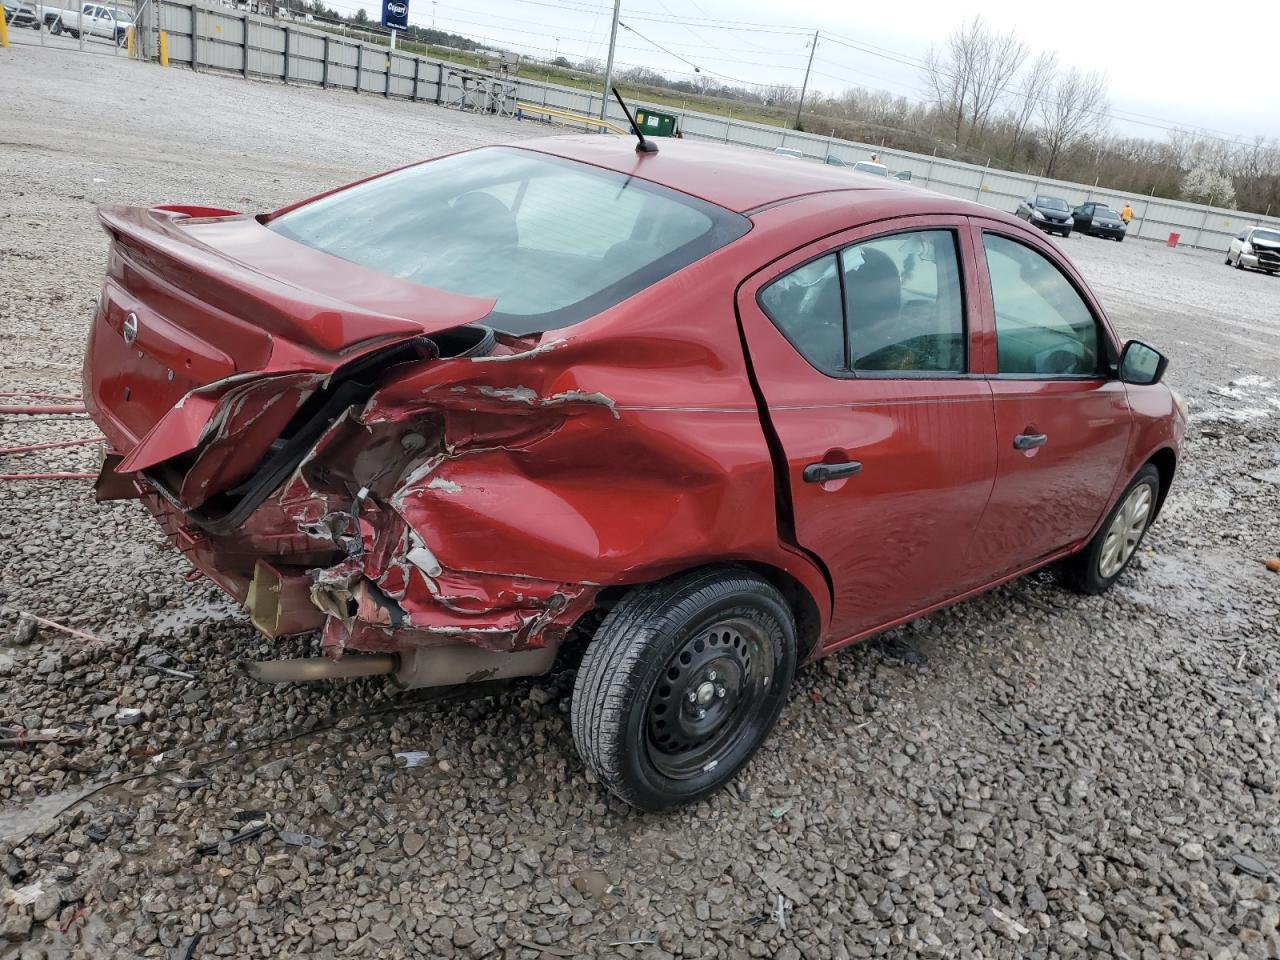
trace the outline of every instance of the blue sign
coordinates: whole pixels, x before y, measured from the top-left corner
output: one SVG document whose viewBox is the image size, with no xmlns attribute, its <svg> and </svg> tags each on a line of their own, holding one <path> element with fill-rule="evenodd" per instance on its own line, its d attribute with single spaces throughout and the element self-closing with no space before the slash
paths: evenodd
<svg viewBox="0 0 1280 960">
<path fill-rule="evenodd" d="M 384 27 L 394 30 L 405 30 L 408 26 L 408 0 L 383 0 L 381 22 Z"/>
</svg>

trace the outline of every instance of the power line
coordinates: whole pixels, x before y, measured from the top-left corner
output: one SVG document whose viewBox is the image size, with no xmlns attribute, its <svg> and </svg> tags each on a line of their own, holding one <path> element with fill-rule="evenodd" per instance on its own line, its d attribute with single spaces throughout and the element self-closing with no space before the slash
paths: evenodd
<svg viewBox="0 0 1280 960">
<path fill-rule="evenodd" d="M 692 28 L 787 36 L 805 36 L 813 29 L 801 25 L 732 20 L 705 16 L 691 17 L 674 14 L 662 0 L 657 0 L 664 10 L 639 9 L 628 14 L 629 21 L 681 27 L 713 50 L 719 46 L 708 42 Z M 1186 131 L 1202 138 L 1236 146 L 1251 146 L 1253 139 L 1244 135 L 1123 109 L 1111 107 L 1099 116 L 1165 132 Z M 925 69 L 925 61 L 916 56 L 830 31 L 822 31 L 822 38 L 834 44 L 916 70 Z M 680 45 L 666 46 L 639 32 L 634 27 L 623 24 L 625 28 L 670 57 L 693 68 L 694 74 L 706 74 L 746 86 L 761 87 L 774 85 L 741 79 L 701 67 L 692 58 L 676 51 Z M 593 27 L 588 45 L 598 44 L 594 37 L 600 14 L 610 7 L 581 0 L 510 0 L 513 2 L 593 16 Z M 799 69 L 798 65 L 771 64 L 721 57 L 700 56 L 701 60 L 715 60 L 777 70 Z M 436 16 L 442 20 L 490 29 L 513 29 L 456 18 Z M 841 68 L 865 75 L 883 84 L 894 81 L 839 63 Z M 1054 104 L 1057 99 L 1043 95 L 1033 95 L 1029 98 L 1040 104 Z M 847 78 L 820 71 L 814 71 L 830 79 L 861 85 Z M 917 90 L 915 95 L 925 103 L 934 100 L 927 92 Z M 756 50 L 778 56 L 800 56 L 804 54 L 764 51 Z M 549 49 L 510 41 L 514 45 L 536 50 Z M 348 4 L 335 3 L 340 7 L 355 9 Z M 535 23 L 508 16 L 508 20 Z M 955 79 L 953 74 L 944 71 L 944 76 Z M 648 66 L 644 64 L 625 64 L 629 66 Z M 480 15 L 492 14 L 467 10 Z"/>
</svg>

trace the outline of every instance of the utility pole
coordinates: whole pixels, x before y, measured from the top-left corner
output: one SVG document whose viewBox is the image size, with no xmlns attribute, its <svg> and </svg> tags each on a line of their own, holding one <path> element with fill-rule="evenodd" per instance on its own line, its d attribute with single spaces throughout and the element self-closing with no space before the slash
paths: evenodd
<svg viewBox="0 0 1280 960">
<path fill-rule="evenodd" d="M 602 120 L 606 119 L 606 113 L 609 101 L 615 54 L 617 33 L 620 15 L 620 0 L 614 0 L 614 5 L 607 62 L 605 72 L 601 106 L 599 115 Z"/>
<path fill-rule="evenodd" d="M 795 123 L 795 128 L 800 130 L 801 124 L 801 114 L 809 80 L 814 57 L 818 43 L 819 32 L 815 29 L 813 40 L 811 42 L 811 48 L 799 102 L 797 108 Z"/>
</svg>

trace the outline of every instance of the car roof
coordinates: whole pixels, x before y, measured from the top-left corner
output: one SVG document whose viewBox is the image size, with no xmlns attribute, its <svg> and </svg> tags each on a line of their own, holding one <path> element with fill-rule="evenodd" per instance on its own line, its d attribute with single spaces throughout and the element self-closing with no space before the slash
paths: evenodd
<svg viewBox="0 0 1280 960">
<path fill-rule="evenodd" d="M 655 182 L 741 213 L 795 197 L 831 191 L 867 192 L 882 200 L 886 192 L 898 190 L 916 197 L 920 188 L 903 183 L 896 187 L 886 183 L 884 178 L 822 163 L 798 164 L 771 151 L 678 139 L 657 139 L 659 150 L 657 154 L 638 154 L 635 139 L 605 135 L 545 137 L 510 145 L 587 163 Z M 991 209 L 959 200 L 939 205 L 949 211 L 963 206 L 966 211 L 976 208 L 988 216 Z"/>
</svg>

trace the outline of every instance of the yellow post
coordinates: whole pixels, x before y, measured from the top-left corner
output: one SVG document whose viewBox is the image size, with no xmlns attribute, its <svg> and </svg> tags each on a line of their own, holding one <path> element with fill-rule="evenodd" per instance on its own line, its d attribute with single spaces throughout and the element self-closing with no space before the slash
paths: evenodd
<svg viewBox="0 0 1280 960">
<path fill-rule="evenodd" d="M 127 57 L 132 58 L 134 54 L 134 48 L 135 28 L 131 26 L 127 28 Z"/>
<path fill-rule="evenodd" d="M 9 44 L 7 28 L 6 15 L 3 11 L 0 11 L 0 48 L 7 48 Z"/>
<path fill-rule="evenodd" d="M 166 31 L 159 31 L 159 52 L 161 65 L 165 67 L 169 66 L 167 46 L 167 35 Z"/>
</svg>

